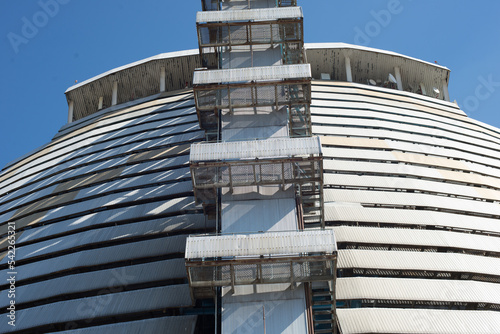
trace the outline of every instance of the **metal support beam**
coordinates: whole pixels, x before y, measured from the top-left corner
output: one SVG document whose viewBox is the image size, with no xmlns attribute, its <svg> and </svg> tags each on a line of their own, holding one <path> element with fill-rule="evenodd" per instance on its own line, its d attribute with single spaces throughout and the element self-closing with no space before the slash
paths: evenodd
<svg viewBox="0 0 500 334">
<path fill-rule="evenodd" d="M 73 121 L 74 105 L 74 101 L 70 100 L 69 102 L 68 111 L 68 123 L 74 122 Z"/>
<path fill-rule="evenodd" d="M 113 106 L 117 104 L 118 96 L 118 81 L 114 81 L 113 84 L 112 97 L 112 101 L 111 105 Z"/>
<path fill-rule="evenodd" d="M 424 94 L 426 97 L 427 93 L 425 87 L 426 86 L 422 83 L 420 83 L 420 88 L 423 96 Z"/>
<path fill-rule="evenodd" d="M 403 85 L 401 75 L 400 67 L 395 67 L 395 73 L 396 77 L 397 85 L 398 90 L 402 91 L 403 89 Z"/>
<path fill-rule="evenodd" d="M 346 75 L 346 79 L 348 82 L 352 82 L 353 81 L 352 76 L 351 64 L 350 59 L 349 57 L 345 57 Z"/>
<path fill-rule="evenodd" d="M 160 71 L 160 92 L 165 92 L 166 90 L 166 69 L 165 67 L 161 67 Z"/>
<path fill-rule="evenodd" d="M 448 89 L 448 85 L 446 81 L 446 80 L 443 79 L 443 83 L 442 87 L 443 85 L 442 91 L 443 89 L 443 96 L 445 101 L 450 101 L 449 93 Z"/>
</svg>

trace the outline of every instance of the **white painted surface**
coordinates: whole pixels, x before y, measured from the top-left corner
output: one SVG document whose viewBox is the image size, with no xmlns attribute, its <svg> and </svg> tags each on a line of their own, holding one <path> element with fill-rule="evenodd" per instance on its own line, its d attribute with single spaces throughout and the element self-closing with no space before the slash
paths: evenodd
<svg viewBox="0 0 500 334">
<path fill-rule="evenodd" d="M 112 106 L 113 106 L 117 104 L 118 90 L 118 82 L 116 81 L 113 82 L 112 99 Z"/>
<path fill-rule="evenodd" d="M 500 312 L 492 311 L 441 310 L 421 309 L 402 309 L 366 308 L 364 309 L 337 309 L 337 313 L 342 334 L 382 333 L 401 333 L 424 334 L 497 334 L 500 327 Z"/>
<path fill-rule="evenodd" d="M 259 293 L 259 286 L 253 287 L 248 292 L 257 292 L 250 295 L 243 294 L 230 296 L 226 293 L 222 302 L 222 334 L 228 334 L 247 333 L 251 334 L 274 333 L 288 333 L 292 334 L 303 333 L 307 333 L 307 326 L 306 307 L 304 290 L 302 285 L 294 290 L 288 289 L 284 290 L 282 285 L 276 285 L 271 289 L 267 288 L 268 292 L 263 292 Z M 265 317 L 265 332 L 264 329 L 264 315 Z"/>
<path fill-rule="evenodd" d="M 166 90 L 166 69 L 165 67 L 161 67 L 160 80 L 160 92 L 165 92 Z"/>
<path fill-rule="evenodd" d="M 395 73 L 397 82 L 397 86 L 398 90 L 402 91 L 403 90 L 403 86 L 402 82 L 401 73 L 400 67 L 395 67 Z"/>
<path fill-rule="evenodd" d="M 255 20 L 256 21 L 262 21 L 283 19 L 292 18 L 302 18 L 303 16 L 301 7 L 280 7 L 276 8 L 264 8 L 260 9 L 238 10 L 212 11 L 197 12 L 196 23 L 215 22 L 245 21 Z"/>
<path fill-rule="evenodd" d="M 297 230 L 297 219 L 295 199 L 290 198 L 288 199 L 252 200 L 248 201 L 225 201 L 222 205 L 222 233 L 250 232 L 269 231 L 276 231 Z"/>
<path fill-rule="evenodd" d="M 69 103 L 68 112 L 68 123 L 71 123 L 73 121 L 74 105 L 74 101 L 70 101 Z"/>
<path fill-rule="evenodd" d="M 277 158 L 310 155 L 321 155 L 321 146 L 319 137 L 308 137 L 306 138 L 272 138 L 264 140 L 241 141 L 233 142 L 207 143 L 197 143 L 191 145 L 190 154 L 190 162 L 208 161 L 231 160 Z"/>
<path fill-rule="evenodd" d="M 461 302 L 472 303 L 489 303 L 498 304 L 500 301 L 500 284 L 485 282 L 462 280 L 428 279 L 398 278 L 363 277 L 352 277 L 348 278 L 338 278 L 336 282 L 336 294 L 337 300 L 352 300 L 367 299 L 390 300 L 433 301 Z"/>
<path fill-rule="evenodd" d="M 318 230 L 275 232 L 268 232 L 252 234 L 248 234 L 238 233 L 227 235 L 191 236 L 187 238 L 185 257 L 187 259 L 220 257 L 247 256 L 257 257 L 263 255 L 292 255 L 296 256 L 302 253 L 320 253 L 333 254 L 336 250 L 336 244 L 334 230 Z"/>
<path fill-rule="evenodd" d="M 288 65 L 266 66 L 246 68 L 222 69 L 218 70 L 194 71 L 193 83 L 194 85 L 232 83 L 259 81 L 275 81 L 287 79 L 309 78 L 312 76 L 310 64 L 296 64 L 292 65 Z"/>
<path fill-rule="evenodd" d="M 348 82 L 352 82 L 352 74 L 350 58 L 348 57 L 345 58 L 346 72 L 347 80 Z"/>
</svg>

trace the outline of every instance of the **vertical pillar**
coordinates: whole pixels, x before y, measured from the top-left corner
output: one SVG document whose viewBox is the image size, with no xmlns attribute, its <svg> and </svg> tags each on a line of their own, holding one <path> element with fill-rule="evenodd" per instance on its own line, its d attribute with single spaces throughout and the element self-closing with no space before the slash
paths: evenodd
<svg viewBox="0 0 500 334">
<path fill-rule="evenodd" d="M 348 82 L 352 82 L 353 81 L 352 78 L 351 64 L 350 59 L 349 57 L 345 57 L 346 75 L 346 77 Z"/>
<path fill-rule="evenodd" d="M 74 105 L 74 101 L 70 100 L 69 102 L 68 113 L 68 123 L 74 122 L 73 121 Z"/>
<path fill-rule="evenodd" d="M 165 67 L 161 67 L 160 80 L 160 92 L 165 92 L 166 90 L 166 69 Z"/>
<path fill-rule="evenodd" d="M 443 89 L 442 87 L 443 92 L 443 96 L 445 101 L 450 101 L 449 93 L 448 89 L 448 85 L 445 79 L 443 79 Z"/>
<path fill-rule="evenodd" d="M 403 90 L 403 86 L 402 81 L 400 69 L 399 67 L 395 67 L 395 73 L 396 77 L 397 85 L 398 90 L 402 91 Z"/>
<path fill-rule="evenodd" d="M 422 95 L 426 96 L 427 95 L 425 87 L 426 86 L 422 83 L 420 83 L 420 87 L 421 89 Z"/>
<path fill-rule="evenodd" d="M 98 108 L 98 110 L 101 110 L 103 107 L 103 97 L 101 97 L 103 96 L 99 97 Z"/>
<path fill-rule="evenodd" d="M 113 83 L 112 97 L 112 101 L 111 105 L 113 106 L 117 104 L 118 87 L 118 83 L 119 82 L 115 81 Z"/>
</svg>

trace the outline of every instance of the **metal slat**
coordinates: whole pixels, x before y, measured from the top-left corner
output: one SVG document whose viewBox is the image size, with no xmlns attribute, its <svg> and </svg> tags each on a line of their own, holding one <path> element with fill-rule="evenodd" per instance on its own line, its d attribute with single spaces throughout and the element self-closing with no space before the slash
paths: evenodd
<svg viewBox="0 0 500 334">
<path fill-rule="evenodd" d="M 332 174 L 324 173 L 324 184 L 327 186 L 337 186 L 354 187 L 362 189 L 370 188 L 392 190 L 407 190 L 421 192 L 427 192 L 440 194 L 447 194 L 452 196 L 467 197 L 472 200 L 479 199 L 486 199 L 490 201 L 496 201 L 500 202 L 500 191 L 491 189 L 484 189 L 476 187 L 447 183 L 443 183 L 441 179 L 434 181 L 430 181 L 417 179 L 386 176 L 356 175 L 348 174 Z"/>
<path fill-rule="evenodd" d="M 16 330 L 26 330 L 38 326 L 104 317 L 110 317 L 125 314 L 140 312 L 145 312 L 167 308 L 174 308 L 191 306 L 191 300 L 189 294 L 189 286 L 186 284 L 181 285 L 144 289 L 139 290 L 85 298 L 59 302 L 21 310 L 16 312 Z M 7 331 L 7 321 L 0 323 L 0 330 Z M 82 307 L 81 305 L 86 305 L 86 312 L 80 312 L 76 311 Z M 61 312 L 61 310 L 76 310 L 73 312 Z"/>
<path fill-rule="evenodd" d="M 30 194 L 27 199 L 30 201 L 35 201 L 42 196 L 48 196 L 44 199 L 40 199 L 37 203 L 41 205 L 36 209 L 40 209 L 46 205 L 62 205 L 69 201 L 73 201 L 86 200 L 90 197 L 95 196 L 96 192 L 103 193 L 117 192 L 134 187 L 140 188 L 153 184 L 172 182 L 177 180 L 190 178 L 190 172 L 188 167 L 161 172 L 126 178 L 119 174 L 122 169 L 118 168 L 106 174 L 100 179 L 96 177 L 94 181 L 103 181 L 107 175 L 111 179 L 122 176 L 122 178 L 106 183 L 102 182 L 97 185 L 90 184 L 85 188 L 78 190 L 76 196 L 68 198 L 66 193 L 60 194 L 52 195 L 50 190 L 56 190 L 59 192 L 71 191 L 71 186 L 82 187 L 86 185 L 83 181 L 70 182 L 53 188 L 50 188 L 40 193 Z M 15 203 L 8 203 L 5 207 L 10 207 L 21 204 L 22 200 Z M 17 211 L 25 209 L 22 205 Z M 114 172 L 118 172 L 117 175 L 113 175 Z M 91 176 L 87 178 L 91 180 Z"/>
<path fill-rule="evenodd" d="M 27 170 L 16 174 L 11 178 L 1 183 L 1 192 L 7 192 L 15 187 L 19 187 L 40 176 L 38 173 L 56 173 L 65 168 L 71 168 L 83 164 L 90 163 L 97 160 L 111 159 L 122 155 L 131 154 L 143 148 L 147 141 L 147 149 L 153 149 L 182 142 L 189 142 L 195 140 L 203 140 L 204 134 L 201 130 L 188 133 L 178 134 L 173 134 L 169 136 L 161 137 L 162 132 L 158 130 L 144 133 L 141 137 L 141 141 L 137 143 L 132 142 L 132 137 L 129 144 L 119 145 L 120 141 L 116 139 L 115 143 L 108 143 L 109 147 L 103 144 L 99 148 L 105 151 L 100 152 L 95 152 L 98 147 L 90 146 L 93 148 L 86 151 L 80 150 L 76 150 L 80 155 L 77 160 L 73 151 L 65 151 L 60 153 L 64 154 L 52 160 L 47 160 L 36 166 L 31 167 Z M 185 128 L 179 127 L 179 131 L 187 131 L 191 128 Z M 69 156 L 73 160 L 67 161 Z M 74 149 L 78 148 L 76 143 Z"/>
<path fill-rule="evenodd" d="M 44 256 L 82 247 L 94 244 L 100 244 L 119 240 L 123 238 L 138 237 L 163 233 L 170 228 L 166 225 L 167 219 L 159 219 L 150 221 L 100 228 L 93 229 L 89 231 L 68 235 L 24 246 L 16 247 L 16 260 L 25 260 L 33 257 Z M 7 258 L 4 258 L 0 263 L 6 263 Z"/>
<path fill-rule="evenodd" d="M 22 236 L 18 239 L 17 243 L 21 244 L 28 241 L 31 242 L 64 233 L 68 233 L 74 230 L 85 229 L 91 227 L 96 229 L 102 226 L 108 226 L 113 223 L 123 222 L 129 220 L 143 220 L 139 223 L 145 226 L 152 225 L 163 224 L 163 232 L 186 230 L 200 230 L 206 228 L 207 224 L 203 214 L 186 214 L 167 217 L 144 221 L 144 217 L 147 217 L 147 213 L 152 211 L 165 204 L 164 200 L 140 205 L 127 206 L 129 207 L 97 212 L 76 218 L 74 218 L 43 226 L 39 226 L 25 231 Z"/>
<path fill-rule="evenodd" d="M 194 162 L 226 160 L 262 159 L 314 155 L 321 155 L 321 145 L 318 137 L 306 137 L 304 138 L 274 138 L 262 140 L 231 142 L 211 143 L 210 144 L 204 143 L 192 144 L 190 152 L 190 161 Z"/>
<path fill-rule="evenodd" d="M 472 273 L 484 275 L 500 276 L 500 259 L 473 255 L 453 253 L 431 253 L 425 252 L 391 251 L 354 250 L 338 250 L 338 269 L 356 268 L 409 271 L 431 271 L 443 273 L 444 272 L 459 272 Z"/>
<path fill-rule="evenodd" d="M 389 121 L 402 123 L 409 123 L 421 126 L 438 128 L 444 131 L 458 132 L 479 142 L 494 143 L 500 144 L 500 139 L 484 132 L 477 131 L 476 126 L 460 121 L 428 113 L 424 115 L 417 110 L 404 109 L 383 105 L 349 101 L 329 101 L 329 108 L 322 107 L 324 100 L 315 100 L 315 106 L 311 106 L 311 112 L 316 123 L 328 122 L 332 122 L 332 116 L 363 118 L 372 118 Z M 313 84 L 312 88 L 318 87 Z"/>
<path fill-rule="evenodd" d="M 477 173 L 491 174 L 493 168 L 479 168 L 481 166 L 449 159 L 427 156 L 420 156 L 408 153 L 387 152 L 372 150 L 355 150 L 340 148 L 322 148 L 325 158 L 336 158 L 340 160 L 325 159 L 324 162 L 325 176 L 333 171 L 348 172 L 356 172 L 359 174 L 377 173 L 383 175 L 404 175 L 419 178 L 429 178 L 437 180 L 445 180 L 464 183 L 465 184 L 482 185 L 490 188 L 492 187 L 500 189 L 500 178 L 491 177 Z M 475 191 L 482 193 L 485 188 L 474 187 Z M 366 161 L 352 161 L 362 156 Z M 449 170 L 449 168 L 458 169 L 458 171 Z"/>
<path fill-rule="evenodd" d="M 497 216 L 500 215 L 500 206 L 495 203 L 491 203 L 448 197 L 424 194 L 420 193 L 391 192 L 356 190 L 334 189 L 324 189 L 325 202 L 345 202 L 369 204 L 377 204 L 387 206 L 401 206 L 414 207 L 435 208 L 447 210 L 453 210 L 458 212 Z"/>
<path fill-rule="evenodd" d="M 337 278 L 336 283 L 336 300 L 359 300 L 367 299 L 390 300 L 413 301 L 437 301 L 464 303 L 477 303 L 500 304 L 500 284 L 483 282 L 459 280 L 416 279 L 394 278 L 352 277 L 350 278 Z"/>
<path fill-rule="evenodd" d="M 237 233 L 229 235 L 205 236 L 190 236 L 187 240 L 185 257 L 188 259 L 205 258 L 226 257 L 258 257 L 262 255 L 287 255 L 305 253 L 326 253 L 331 254 L 336 252 L 336 247 L 335 236 L 333 230 L 323 230 L 319 231 L 300 231 L 270 232 L 251 234 L 243 234 Z"/>
<path fill-rule="evenodd" d="M 184 259 L 169 260 L 128 266 L 66 276 L 53 279 L 32 284 L 19 286 L 16 290 L 16 303 L 20 304 L 29 302 L 38 301 L 53 297 L 60 296 L 61 300 L 66 295 L 95 290 L 118 289 L 131 285 L 143 283 L 174 279 L 178 278 L 182 279 L 186 277 L 186 271 L 184 263 Z M 9 300 L 7 294 L 7 290 L 3 290 L 0 294 L 0 304 L 6 308 L 9 304 Z"/>
<path fill-rule="evenodd" d="M 288 7 L 286 8 L 269 8 L 255 9 L 237 10 L 215 11 L 209 11 L 197 12 L 196 21 L 198 23 L 213 22 L 247 21 L 264 21 L 284 19 L 295 18 L 303 18 L 302 7 Z"/>
<path fill-rule="evenodd" d="M 56 272 L 81 267 L 94 266 L 121 261 L 158 256 L 173 253 L 184 253 L 186 236 L 184 235 L 175 236 L 137 242 L 77 252 L 31 263 L 17 266 L 19 270 L 16 278 L 19 282 L 26 279 L 42 276 Z"/>
<path fill-rule="evenodd" d="M 55 220 L 62 220 L 69 217 L 83 216 L 95 211 L 108 209 L 116 205 L 123 207 L 125 202 L 130 206 L 134 205 L 134 201 L 140 200 L 143 201 L 147 200 L 152 201 L 163 196 L 175 197 L 173 195 L 192 191 L 192 185 L 187 181 L 185 182 L 177 183 L 126 191 L 108 194 L 101 197 L 96 197 L 80 202 L 58 206 L 53 208 L 32 213 L 22 217 L 16 218 L 16 228 L 20 229 L 26 226 L 36 224 L 40 224 Z M 177 197 L 166 201 L 162 207 L 172 212 L 184 210 L 194 209 L 194 201 L 192 197 Z"/>
<path fill-rule="evenodd" d="M 198 71 L 194 72 L 193 85 L 220 84 L 237 83 L 257 81 L 265 82 L 266 81 L 276 81 L 290 79 L 309 79 L 311 76 L 311 68 L 310 64 L 294 64 L 290 65 L 281 65 L 243 68 L 225 69 L 216 70 Z"/>
<path fill-rule="evenodd" d="M 166 328 L 170 333 L 183 334 L 194 334 L 198 315 L 186 315 L 184 316 L 174 316 L 162 318 L 157 318 L 120 323 L 100 326 L 96 326 L 88 328 L 74 329 L 69 331 L 57 332 L 59 334 L 99 334 L 103 333 L 112 334 L 135 333 L 148 334 L 155 334 L 165 332 Z"/>
<path fill-rule="evenodd" d="M 331 227 L 335 232 L 336 239 L 338 243 L 366 244 L 379 244 L 396 246 L 400 245 L 420 247 L 436 247 L 448 249 L 448 248 L 474 250 L 488 252 L 500 253 L 500 242 L 498 237 L 492 237 L 443 231 L 404 229 L 383 228 L 369 227 L 358 227 L 343 226 L 339 227 Z"/>
<path fill-rule="evenodd" d="M 442 334 L 496 334 L 500 325 L 500 312 L 488 311 L 441 310 L 403 309 L 398 309 L 368 308 L 366 309 L 337 309 L 338 320 L 342 334 L 386 333 Z"/>
<path fill-rule="evenodd" d="M 313 125 L 312 129 L 314 134 L 323 135 L 329 135 L 334 133 L 338 136 L 366 138 L 380 138 L 387 142 L 391 148 L 405 151 L 416 152 L 427 154 L 440 155 L 461 160 L 470 161 L 489 166 L 498 166 L 498 152 L 481 148 L 463 143 L 458 143 L 447 139 L 443 139 L 407 133 L 399 133 L 395 130 L 365 129 L 357 128 L 353 122 L 353 127 L 329 126 L 317 126 Z M 406 150 L 402 147 L 408 147 Z"/>
<path fill-rule="evenodd" d="M 315 124 L 348 126 L 354 123 L 360 127 L 364 126 L 366 127 L 396 129 L 419 134 L 423 134 L 429 136 L 448 139 L 459 142 L 464 142 L 472 145 L 476 145 L 481 149 L 493 150 L 500 151 L 500 144 L 492 142 L 491 137 L 483 139 L 477 139 L 476 136 L 464 135 L 467 130 L 458 128 L 451 131 L 447 129 L 442 129 L 440 125 L 435 122 L 425 122 L 425 120 L 418 119 L 412 120 L 406 119 L 398 121 L 398 116 L 392 115 L 387 119 L 382 119 L 380 113 L 371 113 L 371 115 L 365 115 L 371 119 L 365 119 L 362 110 L 356 109 L 355 110 L 351 104 L 350 108 L 352 108 L 357 119 L 353 120 L 351 116 L 346 117 L 343 115 L 351 113 L 343 110 L 338 111 L 333 108 L 329 108 L 330 116 L 313 116 L 312 120 Z M 407 124 L 409 123 L 417 123 L 415 124 Z"/>
<path fill-rule="evenodd" d="M 332 222 L 371 223 L 403 225 L 438 226 L 458 229 L 461 231 L 482 231 L 486 233 L 491 233 L 500 234 L 500 226 L 497 219 L 479 217 L 432 211 L 421 211 L 400 209 L 366 208 L 357 203 L 327 203 L 325 206 L 325 220 Z"/>
</svg>

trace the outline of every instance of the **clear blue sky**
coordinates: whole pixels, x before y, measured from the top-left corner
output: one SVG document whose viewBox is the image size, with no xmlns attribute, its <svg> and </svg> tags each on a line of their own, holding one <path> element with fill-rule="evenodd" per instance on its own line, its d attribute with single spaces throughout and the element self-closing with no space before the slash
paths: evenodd
<svg viewBox="0 0 500 334">
<path fill-rule="evenodd" d="M 50 141 L 67 119 L 67 105 L 64 93 L 76 80 L 80 82 L 106 71 L 160 53 L 197 48 L 195 16 L 201 5 L 201 0 L 23 0 L 13 1 L 3 0 L 0 4 L 0 167 Z M 368 46 L 393 51 L 446 66 L 451 69 L 450 96 L 472 117 L 500 128 L 500 1 L 494 0 L 467 1 L 463 0 L 298 0 L 305 12 L 305 42 L 329 42 L 362 43 Z M 380 15 L 378 24 L 374 14 L 389 8 L 394 12 L 389 16 Z M 357 37 L 357 31 L 368 31 L 369 39 Z M 481 86 L 483 81 L 494 81 L 488 87 L 490 91 Z"/>
</svg>

